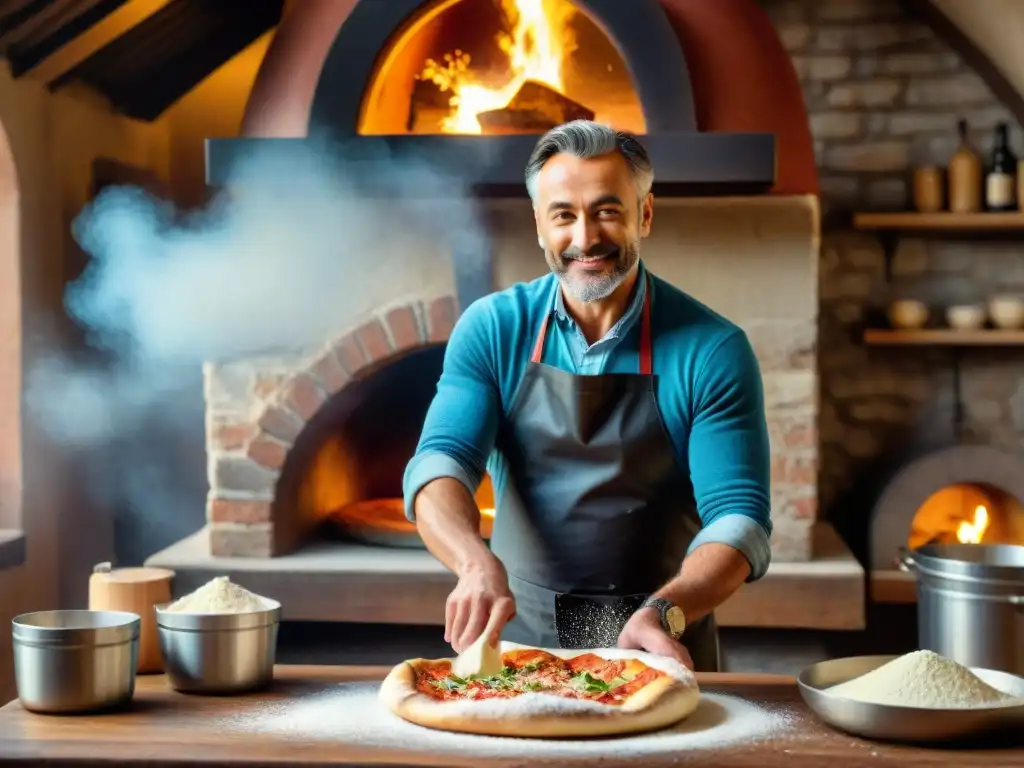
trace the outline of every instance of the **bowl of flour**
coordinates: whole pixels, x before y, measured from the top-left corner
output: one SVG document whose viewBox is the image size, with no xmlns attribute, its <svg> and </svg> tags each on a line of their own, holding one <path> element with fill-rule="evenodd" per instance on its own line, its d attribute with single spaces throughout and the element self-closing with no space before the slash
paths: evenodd
<svg viewBox="0 0 1024 768">
<path fill-rule="evenodd" d="M 258 595 L 233 582 L 226 576 L 218 576 L 191 593 L 172 602 L 155 607 L 158 638 L 168 680 L 173 689 L 187 693 L 225 694 L 246 692 L 264 688 L 272 682 L 282 605 L 278 601 Z"/>
<path fill-rule="evenodd" d="M 797 680 L 801 696 L 816 716 L 833 727 L 855 735 L 887 741 L 938 742 L 971 739 L 1003 732 L 1024 734 L 1024 678 L 1001 671 L 970 668 L 928 650 L 919 650 L 899 656 L 866 656 L 836 659 L 815 664 L 802 671 Z"/>
</svg>

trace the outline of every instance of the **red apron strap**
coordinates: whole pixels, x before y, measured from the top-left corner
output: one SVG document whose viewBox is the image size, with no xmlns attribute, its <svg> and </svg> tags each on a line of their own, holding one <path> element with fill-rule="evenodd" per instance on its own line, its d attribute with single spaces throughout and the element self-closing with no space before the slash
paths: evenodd
<svg viewBox="0 0 1024 768">
<path fill-rule="evenodd" d="M 543 354 L 544 347 L 548 323 L 549 313 L 544 316 L 535 344 L 530 361 L 535 364 L 540 364 Z"/>
<path fill-rule="evenodd" d="M 652 283 L 648 273 L 646 281 L 646 288 L 642 314 L 641 334 L 639 356 L 640 375 L 651 375 L 653 370 L 652 357 L 651 308 Z"/>
</svg>

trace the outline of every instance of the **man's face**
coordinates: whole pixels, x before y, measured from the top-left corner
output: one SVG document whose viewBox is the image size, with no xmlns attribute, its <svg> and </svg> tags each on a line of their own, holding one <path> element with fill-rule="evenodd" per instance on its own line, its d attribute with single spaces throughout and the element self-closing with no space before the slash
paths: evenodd
<svg viewBox="0 0 1024 768">
<path fill-rule="evenodd" d="M 535 215 L 540 244 L 544 248 L 546 261 L 565 287 L 581 302 L 599 301 L 611 295 L 635 267 L 639 259 L 640 240 L 649 234 L 652 219 L 653 197 L 650 193 L 642 201 L 625 159 L 616 152 L 597 158 L 583 159 L 567 154 L 557 154 L 547 162 L 538 176 Z"/>
</svg>

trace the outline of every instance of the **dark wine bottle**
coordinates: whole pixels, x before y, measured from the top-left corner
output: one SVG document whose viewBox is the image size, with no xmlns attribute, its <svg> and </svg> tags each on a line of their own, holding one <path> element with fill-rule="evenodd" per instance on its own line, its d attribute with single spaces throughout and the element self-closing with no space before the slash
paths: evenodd
<svg viewBox="0 0 1024 768">
<path fill-rule="evenodd" d="M 985 183 L 986 199 L 986 208 L 991 211 L 1002 211 L 1015 210 L 1017 206 L 1016 191 L 1017 158 L 1010 147 L 1008 139 L 1008 126 L 1004 121 L 996 125 L 995 137 Z"/>
</svg>

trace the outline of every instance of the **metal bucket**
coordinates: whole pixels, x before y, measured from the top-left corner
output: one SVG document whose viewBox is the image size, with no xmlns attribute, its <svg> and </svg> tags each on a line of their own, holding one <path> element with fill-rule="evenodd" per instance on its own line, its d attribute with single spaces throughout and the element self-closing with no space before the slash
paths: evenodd
<svg viewBox="0 0 1024 768">
<path fill-rule="evenodd" d="M 971 544 L 927 545 L 912 551 L 901 547 L 898 563 L 901 570 L 917 574 L 918 639 L 920 648 L 930 650 L 968 667 L 1000 670 L 1024 676 L 1024 546 Z"/>
</svg>

